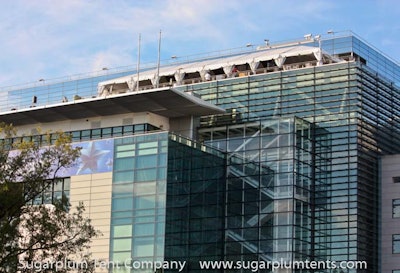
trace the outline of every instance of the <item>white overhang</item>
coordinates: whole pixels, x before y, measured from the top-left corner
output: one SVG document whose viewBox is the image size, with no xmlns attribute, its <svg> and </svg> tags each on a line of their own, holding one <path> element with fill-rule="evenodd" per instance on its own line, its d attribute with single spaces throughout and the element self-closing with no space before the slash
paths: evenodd
<svg viewBox="0 0 400 273">
<path fill-rule="evenodd" d="M 170 88 L 160 88 L 113 95 L 104 98 L 100 97 L 77 100 L 69 102 L 12 111 L 7 112 L 0 114 L 0 122 L 11 123 L 16 126 L 23 125 L 61 121 L 103 116 L 140 112 L 150 112 L 170 118 L 188 116 L 198 116 L 224 113 L 225 110 L 192 95 Z"/>
</svg>

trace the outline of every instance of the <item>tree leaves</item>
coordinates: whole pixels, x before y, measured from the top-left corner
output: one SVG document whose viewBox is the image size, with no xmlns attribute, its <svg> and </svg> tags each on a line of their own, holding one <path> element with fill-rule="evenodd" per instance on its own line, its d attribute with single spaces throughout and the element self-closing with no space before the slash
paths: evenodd
<svg viewBox="0 0 400 273">
<path fill-rule="evenodd" d="M 89 244 L 92 238 L 98 235 L 88 219 L 83 216 L 84 212 L 83 204 L 69 211 L 69 204 L 65 196 L 59 200 L 54 200 L 53 204 L 32 205 L 33 201 L 45 191 L 58 181 L 58 174 L 62 168 L 72 167 L 80 153 L 80 148 L 73 148 L 70 144 L 71 140 L 70 136 L 61 132 L 42 135 L 42 143 L 22 138 L 16 138 L 17 133 L 13 125 L 0 124 L 0 134 L 3 138 L 0 142 L 0 273 L 17 272 L 36 272 L 30 266 L 22 267 L 35 262 L 53 262 L 75 259 L 83 259 L 88 266 L 80 269 L 76 272 L 92 272 L 93 268 L 89 252 Z M 59 268 L 58 272 L 69 272 L 72 268 Z M 40 272 L 54 272 L 49 269 L 44 269 Z M 44 147 L 40 144 L 49 144 Z"/>
</svg>

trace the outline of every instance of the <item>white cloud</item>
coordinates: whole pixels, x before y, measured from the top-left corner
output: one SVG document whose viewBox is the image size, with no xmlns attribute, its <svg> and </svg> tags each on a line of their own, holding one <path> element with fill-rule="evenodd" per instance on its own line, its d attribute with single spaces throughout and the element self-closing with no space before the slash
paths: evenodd
<svg viewBox="0 0 400 273">
<path fill-rule="evenodd" d="M 0 63 L 0 85 L 6 85 L 12 82 L 25 82 L 39 77 L 48 78 L 100 69 L 104 67 L 112 67 L 136 63 L 138 33 L 142 33 L 142 61 L 156 61 L 158 31 L 162 30 L 162 48 L 163 58 L 173 55 L 188 55 L 203 52 L 235 47 L 249 43 L 261 43 L 265 37 L 273 41 L 300 37 L 307 32 L 321 33 L 330 28 L 349 29 L 356 25 L 358 19 L 353 11 L 355 7 L 346 1 L 279 0 L 257 0 L 241 1 L 205 0 L 199 1 L 171 0 L 127 1 L 122 0 L 108 1 L 104 0 L 94 1 L 71 0 L 65 1 L 43 0 L 32 1 L 26 0 L 18 0 L 2 4 L 3 13 L 0 23 Z M 377 18 L 390 20 L 390 5 L 386 4 L 381 8 L 387 14 L 377 13 Z M 397 31 L 392 33 L 398 34 L 398 25 L 394 24 L 381 26 L 385 29 L 397 27 Z M 369 17 L 364 12 L 359 18 Z M 398 9 L 392 13 L 398 15 Z M 360 1 L 356 1 L 356 5 L 360 5 Z"/>
</svg>

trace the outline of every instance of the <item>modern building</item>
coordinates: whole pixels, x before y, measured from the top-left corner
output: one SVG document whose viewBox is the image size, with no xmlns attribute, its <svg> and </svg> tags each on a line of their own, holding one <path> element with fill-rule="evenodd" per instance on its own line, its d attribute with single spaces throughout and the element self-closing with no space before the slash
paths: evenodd
<svg viewBox="0 0 400 273">
<path fill-rule="evenodd" d="M 399 153 L 400 109 L 400 65 L 351 33 L 337 33 L 326 37 L 307 35 L 303 38 L 283 43 L 267 44 L 217 56 L 205 55 L 204 59 L 164 64 L 160 69 L 147 67 L 139 72 L 131 68 L 58 81 L 42 81 L 35 84 L 5 88 L 1 91 L 7 99 L 0 104 L 0 120 L 17 126 L 21 134 L 41 140 L 36 129 L 70 131 L 75 145 L 83 147 L 79 166 L 64 173 L 63 191 L 69 196 L 72 204 L 84 201 L 94 225 L 104 234 L 93 242 L 93 254 L 95 258 L 111 261 L 186 261 L 183 272 L 201 272 L 199 261 L 240 261 L 230 270 L 214 269 L 209 272 L 256 272 L 269 272 L 259 266 L 264 262 L 278 261 L 282 264 L 292 262 L 321 261 L 317 268 L 306 269 L 280 268 L 273 272 L 390 272 L 400 266 L 386 269 L 384 253 L 391 242 L 384 236 L 380 223 L 381 215 L 387 209 L 380 177 L 380 156 Z M 112 268 L 113 272 L 129 272 L 128 268 Z M 393 234 L 393 251 L 399 242 Z"/>
</svg>

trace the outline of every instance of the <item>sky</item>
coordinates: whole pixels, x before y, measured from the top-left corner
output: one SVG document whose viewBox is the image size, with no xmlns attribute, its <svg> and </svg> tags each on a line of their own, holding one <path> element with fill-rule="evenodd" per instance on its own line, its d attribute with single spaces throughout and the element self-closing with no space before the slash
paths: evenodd
<svg viewBox="0 0 400 273">
<path fill-rule="evenodd" d="M 99 71 L 106 67 L 110 69 L 128 66 L 135 68 L 138 60 L 138 38 L 141 34 L 140 59 L 141 64 L 157 63 L 158 53 L 159 33 L 161 29 L 161 60 L 166 61 L 171 60 L 171 55 L 181 59 L 203 53 L 242 47 L 249 43 L 257 45 L 263 44 L 264 39 L 269 39 L 271 43 L 298 38 L 309 33 L 327 35 L 328 29 L 337 32 L 351 30 L 372 45 L 399 62 L 400 58 L 400 1 L 395 0 L 194 0 L 36 0 L 0 0 L 1 5 L 0 30 L 0 87 L 16 85 L 85 73 Z"/>
</svg>

